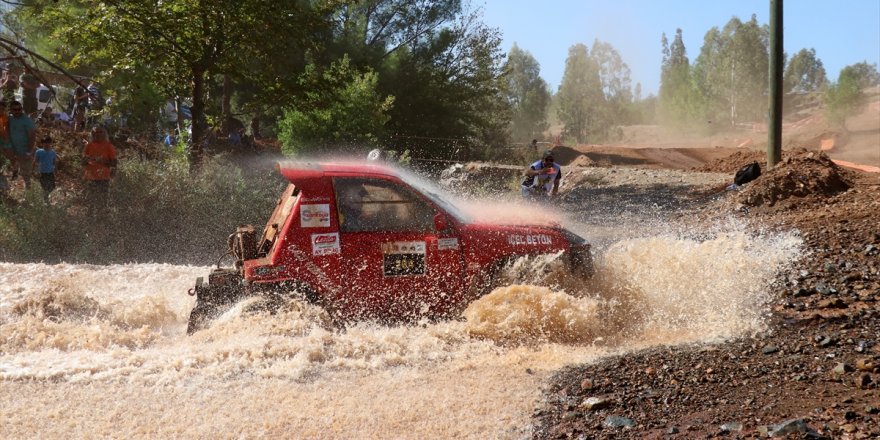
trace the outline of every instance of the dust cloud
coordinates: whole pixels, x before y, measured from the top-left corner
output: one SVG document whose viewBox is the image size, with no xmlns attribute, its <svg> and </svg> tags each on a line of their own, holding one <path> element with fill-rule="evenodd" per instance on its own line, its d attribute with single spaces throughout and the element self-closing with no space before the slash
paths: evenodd
<svg viewBox="0 0 880 440">
<path fill-rule="evenodd" d="M 196 277 L 208 273 L 208 267 L 137 264 L 104 266 L 0 263 L 0 417 L 1 438 L 117 437 L 420 438 L 528 438 L 530 418 L 540 396 L 540 386 L 559 368 L 648 345 L 716 341 L 762 331 L 769 287 L 776 273 L 801 255 L 801 240 L 793 234 L 755 236 L 735 227 L 696 236 L 662 234 L 613 242 L 596 257 L 597 274 L 589 283 L 570 279 L 554 256 L 514 264 L 509 271 L 520 282 L 502 286 L 470 305 L 459 320 L 390 327 L 364 323 L 336 329 L 321 309 L 298 302 L 273 315 L 255 312 L 245 301 L 193 336 L 185 336 L 186 319 L 194 301 L 186 292 Z"/>
</svg>

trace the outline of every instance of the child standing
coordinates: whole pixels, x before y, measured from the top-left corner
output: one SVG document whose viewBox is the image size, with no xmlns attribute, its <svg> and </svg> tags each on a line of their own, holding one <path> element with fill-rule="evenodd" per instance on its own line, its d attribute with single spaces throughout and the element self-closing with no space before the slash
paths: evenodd
<svg viewBox="0 0 880 440">
<path fill-rule="evenodd" d="M 38 168 L 40 175 L 39 181 L 44 192 L 44 198 L 47 204 L 49 203 L 49 195 L 56 188 L 55 177 L 55 168 L 57 160 L 57 154 L 52 148 L 52 138 L 47 136 L 42 139 L 39 146 L 34 155 L 34 163 Z"/>
</svg>

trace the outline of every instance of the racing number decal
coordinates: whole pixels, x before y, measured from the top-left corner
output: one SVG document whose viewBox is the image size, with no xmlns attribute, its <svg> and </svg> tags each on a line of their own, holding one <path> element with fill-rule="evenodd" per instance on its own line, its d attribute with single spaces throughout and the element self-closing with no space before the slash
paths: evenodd
<svg viewBox="0 0 880 440">
<path fill-rule="evenodd" d="M 426 247 L 425 242 L 417 241 L 415 242 L 397 242 L 385 243 L 382 245 L 383 261 L 383 272 L 384 276 L 392 276 L 425 275 L 425 263 Z"/>
</svg>

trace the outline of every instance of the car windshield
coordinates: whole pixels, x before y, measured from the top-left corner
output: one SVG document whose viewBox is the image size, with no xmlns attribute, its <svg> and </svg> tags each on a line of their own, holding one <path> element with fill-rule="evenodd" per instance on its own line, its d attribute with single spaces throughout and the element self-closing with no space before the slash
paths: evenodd
<svg viewBox="0 0 880 440">
<path fill-rule="evenodd" d="M 451 202 L 454 198 L 439 187 L 414 174 L 402 170 L 398 170 L 401 179 L 424 195 L 454 218 L 461 223 L 471 223 L 473 219 L 454 204 Z"/>
</svg>

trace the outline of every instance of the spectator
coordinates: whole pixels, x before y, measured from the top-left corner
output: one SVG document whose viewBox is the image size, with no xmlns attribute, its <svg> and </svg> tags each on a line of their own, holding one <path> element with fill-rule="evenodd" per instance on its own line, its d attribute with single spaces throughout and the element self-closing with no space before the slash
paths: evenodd
<svg viewBox="0 0 880 440">
<path fill-rule="evenodd" d="M 259 139 L 261 138 L 260 129 L 259 118 L 255 116 L 251 120 L 250 125 L 251 135 L 254 140 Z"/>
<path fill-rule="evenodd" d="M 552 197 L 558 194 L 559 185 L 561 181 L 561 167 L 555 163 L 552 150 L 548 150 L 542 155 L 542 159 L 531 164 L 525 173 L 525 179 L 522 183 L 522 195 L 525 200 L 542 199 L 548 197 Z"/>
<path fill-rule="evenodd" d="M 104 105 L 104 101 L 101 95 L 100 89 L 98 87 L 97 83 L 92 79 L 87 87 L 89 108 L 92 111 L 101 111 Z"/>
<path fill-rule="evenodd" d="M 13 154 L 15 155 L 13 165 L 13 179 L 20 173 L 25 183 L 26 189 L 30 188 L 30 182 L 32 171 L 32 159 L 35 142 L 35 124 L 32 119 L 25 114 L 21 103 L 14 101 L 10 104 L 11 116 L 8 123 L 9 136 Z"/>
<path fill-rule="evenodd" d="M 6 69 L 4 70 L 2 78 L 0 78 L 0 89 L 2 89 L 3 98 L 7 103 L 12 102 L 15 98 L 15 93 L 19 86 L 17 76 L 12 68 L 7 65 Z"/>
<path fill-rule="evenodd" d="M 7 160 L 12 161 L 14 157 L 9 141 L 8 124 L 9 115 L 5 99 L 0 101 L 0 152 Z M 2 164 L 2 159 L 0 159 L 0 164 Z M 0 169 L 2 169 L 1 165 Z"/>
<path fill-rule="evenodd" d="M 163 139 L 163 143 L 166 147 L 170 149 L 176 147 L 178 142 L 177 138 L 174 133 L 169 131 L 165 135 Z"/>
<path fill-rule="evenodd" d="M 73 102 L 74 100 L 73 111 L 73 122 L 74 120 L 73 129 L 75 131 L 79 131 L 85 128 L 86 115 L 89 99 L 89 94 L 88 89 L 80 84 L 74 91 Z"/>
<path fill-rule="evenodd" d="M 39 116 L 37 121 L 40 125 L 47 126 L 51 126 L 56 119 L 53 110 L 51 106 L 47 106 L 40 113 L 39 111 Z"/>
<path fill-rule="evenodd" d="M 34 74 L 28 68 L 21 76 L 19 81 L 22 89 L 22 103 L 25 114 L 32 117 L 38 111 L 37 90 L 40 86 L 40 82 Z"/>
<path fill-rule="evenodd" d="M 86 182 L 86 193 L 90 214 L 95 214 L 97 209 L 106 207 L 108 198 L 110 181 L 115 174 L 115 169 L 117 165 L 117 152 L 114 146 L 109 142 L 106 129 L 98 125 L 91 132 L 91 140 L 86 146 L 83 153 L 82 162 L 84 169 L 84 178 Z"/>
<path fill-rule="evenodd" d="M 228 135 L 228 143 L 233 147 L 241 147 L 242 143 L 241 133 L 236 129 L 231 129 Z"/>
<path fill-rule="evenodd" d="M 40 174 L 39 181 L 44 193 L 45 204 L 49 204 L 49 199 L 50 193 L 56 188 L 55 175 L 55 167 L 58 159 L 57 154 L 53 149 L 51 137 L 46 136 L 40 142 L 40 146 L 36 151 L 34 155 L 34 162 Z"/>
</svg>

